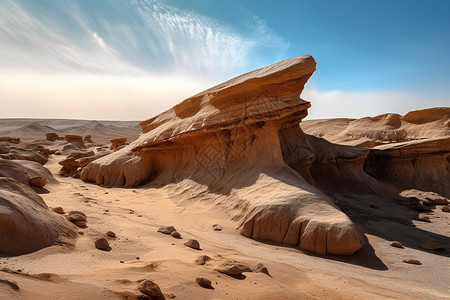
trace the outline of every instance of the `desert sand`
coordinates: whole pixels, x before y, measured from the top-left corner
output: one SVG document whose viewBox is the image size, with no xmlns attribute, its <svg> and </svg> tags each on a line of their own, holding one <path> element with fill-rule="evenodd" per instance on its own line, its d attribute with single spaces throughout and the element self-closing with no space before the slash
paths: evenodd
<svg viewBox="0 0 450 300">
<path fill-rule="evenodd" d="M 140 122 L 25 119 L 0 119 L 0 172 L 0 297 L 6 299 L 450 299 L 450 108 L 444 107 L 411 112 L 405 115 L 388 114 L 360 119 L 303 120 L 311 103 L 300 98 L 304 85 L 315 70 L 315 60 L 309 56 L 300 56 L 245 74 L 193 96 L 158 116 Z"/>
</svg>

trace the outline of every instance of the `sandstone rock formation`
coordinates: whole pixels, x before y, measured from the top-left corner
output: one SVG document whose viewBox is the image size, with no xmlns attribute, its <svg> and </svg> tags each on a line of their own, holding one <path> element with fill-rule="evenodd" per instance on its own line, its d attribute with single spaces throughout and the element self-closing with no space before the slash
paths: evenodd
<svg viewBox="0 0 450 300">
<path fill-rule="evenodd" d="M 134 186 L 145 184 L 164 185 L 170 184 L 207 186 L 209 190 L 217 195 L 214 199 L 219 205 L 230 208 L 243 235 L 253 238 L 271 240 L 292 245 L 321 254 L 352 254 L 362 246 L 361 236 L 349 218 L 334 205 L 332 200 L 291 167 L 289 163 L 299 161 L 298 167 L 310 158 L 308 151 L 302 152 L 305 143 L 304 136 L 298 124 L 306 115 L 310 103 L 299 98 L 304 85 L 314 71 L 316 63 L 311 56 L 300 56 L 242 75 L 187 99 L 169 110 L 151 119 L 141 122 L 143 133 L 138 139 L 121 150 L 90 163 L 81 173 L 81 178 L 98 184 Z"/>
<path fill-rule="evenodd" d="M 58 174 L 68 177 L 79 177 L 82 169 L 91 162 L 110 153 L 109 151 L 104 151 L 99 153 L 95 153 L 92 151 L 82 151 L 74 151 L 67 156 L 67 158 L 57 163 L 63 166 L 62 167 Z"/>
<path fill-rule="evenodd" d="M 37 194 L 29 187 L 11 178 L 4 177 L 0 177 L 0 252 L 12 255 L 19 255 L 29 253 L 54 244 L 59 241 L 69 238 L 74 238 L 76 234 L 74 227 L 60 216 L 51 212 L 41 197 Z"/>
<path fill-rule="evenodd" d="M 74 135 L 66 135 L 65 137 L 66 141 L 74 143 L 76 143 L 80 144 L 84 146 L 83 136 L 82 138 L 82 136 Z"/>
<path fill-rule="evenodd" d="M 110 150 L 117 151 L 120 147 L 125 145 L 127 140 L 126 138 L 118 138 L 116 139 L 112 139 L 111 142 Z"/>
<path fill-rule="evenodd" d="M 59 137 L 57 133 L 47 133 L 46 136 L 46 140 L 53 141 L 58 140 Z"/>
<path fill-rule="evenodd" d="M 89 143 L 93 143 L 92 138 L 91 140 L 92 136 L 90 135 L 86 135 L 84 139 L 84 142 Z"/>
</svg>

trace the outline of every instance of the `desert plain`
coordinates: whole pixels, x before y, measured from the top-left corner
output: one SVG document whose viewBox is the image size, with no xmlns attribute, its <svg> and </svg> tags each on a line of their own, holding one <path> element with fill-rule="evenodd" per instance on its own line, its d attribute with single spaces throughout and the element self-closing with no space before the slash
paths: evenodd
<svg viewBox="0 0 450 300">
<path fill-rule="evenodd" d="M 391 113 L 358 119 L 303 120 L 314 100 L 300 98 L 304 85 L 316 69 L 312 56 L 300 56 L 240 76 L 191 97 L 163 113 L 144 121 L 106 121 L 50 119 L 0 119 L 0 298 L 5 299 L 450 299 L 450 107 L 427 108 L 402 115 Z"/>
</svg>

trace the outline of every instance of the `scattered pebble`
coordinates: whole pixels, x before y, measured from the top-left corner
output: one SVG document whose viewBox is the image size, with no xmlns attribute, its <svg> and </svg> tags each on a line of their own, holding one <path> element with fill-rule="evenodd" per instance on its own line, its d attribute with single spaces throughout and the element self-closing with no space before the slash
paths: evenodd
<svg viewBox="0 0 450 300">
<path fill-rule="evenodd" d="M 206 262 L 211 260 L 211 257 L 210 257 L 206 255 L 202 255 L 198 257 L 195 261 L 196 264 L 201 265 L 205 265 Z"/>
<path fill-rule="evenodd" d="M 52 209 L 55 213 L 61 214 L 65 214 L 65 213 L 62 207 L 56 207 Z"/>
<path fill-rule="evenodd" d="M 266 267 L 261 263 L 259 263 L 255 265 L 250 268 L 253 272 L 262 273 L 267 274 L 265 275 L 271 276 L 267 268 L 268 267 Z"/>
<path fill-rule="evenodd" d="M 211 281 L 209 279 L 202 277 L 197 277 L 195 280 L 198 285 L 204 288 L 213 289 L 213 287 L 211 285 Z"/>
<path fill-rule="evenodd" d="M 406 260 L 402 260 L 402 262 L 410 264 L 421 265 L 423 264 L 418 260 L 414 259 L 408 259 Z"/>
<path fill-rule="evenodd" d="M 84 227 L 86 226 L 87 218 L 85 214 L 83 212 L 79 211 L 70 211 L 66 217 L 68 221 L 69 221 L 73 223 L 77 226 L 80 227 Z"/>
<path fill-rule="evenodd" d="M 198 241 L 194 239 L 189 239 L 188 241 L 183 244 L 194 249 L 200 249 L 200 245 Z"/>
<path fill-rule="evenodd" d="M 116 236 L 116 234 L 114 232 L 110 231 L 109 231 L 105 234 L 109 237 L 115 238 Z"/>
<path fill-rule="evenodd" d="M 420 245 L 420 246 L 422 249 L 431 250 L 438 250 L 442 248 L 438 243 L 430 241 L 426 242 L 425 242 Z"/>
<path fill-rule="evenodd" d="M 172 237 L 179 238 L 181 237 L 181 234 L 177 231 L 173 231 L 171 234 Z"/>
<path fill-rule="evenodd" d="M 402 244 L 401 243 L 397 241 L 393 241 L 391 244 L 392 247 L 403 248 L 404 248 Z"/>
<path fill-rule="evenodd" d="M 170 234 L 175 231 L 177 230 L 172 226 L 163 226 L 159 228 L 158 231 L 159 232 L 166 234 Z"/>
<path fill-rule="evenodd" d="M 95 246 L 96 248 L 101 250 L 105 250 L 109 248 L 109 244 L 107 240 L 104 238 L 100 238 L 95 241 Z"/>
<path fill-rule="evenodd" d="M 46 181 L 46 180 L 40 177 L 35 177 L 31 178 L 29 182 L 30 182 L 30 185 L 37 187 L 41 187 L 45 186 L 47 182 Z"/>
<path fill-rule="evenodd" d="M 138 289 L 140 291 L 144 294 L 148 296 L 159 297 L 163 295 L 160 288 L 157 284 L 150 280 L 144 280 L 139 284 Z"/>
<path fill-rule="evenodd" d="M 222 230 L 222 226 L 218 224 L 213 224 L 215 225 L 212 225 L 214 231 L 221 231 Z"/>
<path fill-rule="evenodd" d="M 430 218 L 427 216 L 422 215 L 424 214 L 416 214 L 413 219 L 418 221 L 427 222 L 431 222 Z"/>
<path fill-rule="evenodd" d="M 444 206 L 443 208 L 442 206 L 442 211 L 445 212 L 450 212 L 450 207 L 448 206 Z"/>
</svg>

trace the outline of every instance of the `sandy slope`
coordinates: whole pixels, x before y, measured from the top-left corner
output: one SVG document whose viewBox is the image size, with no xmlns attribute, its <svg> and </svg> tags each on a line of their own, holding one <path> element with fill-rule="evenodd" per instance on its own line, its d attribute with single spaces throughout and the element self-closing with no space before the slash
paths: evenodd
<svg viewBox="0 0 450 300">
<path fill-rule="evenodd" d="M 0 278 L 17 282 L 21 292 L 13 291 L 9 286 L 0 283 L 0 294 L 7 299 L 118 299 L 138 293 L 136 281 L 140 279 L 151 279 L 158 283 L 167 299 L 174 295 L 179 299 L 418 299 L 448 299 L 450 279 L 448 275 L 449 261 L 449 251 L 426 251 L 418 247 L 419 240 L 410 242 L 405 249 L 392 248 L 386 238 L 398 234 L 394 226 L 382 216 L 393 210 L 397 213 L 407 209 L 391 202 L 373 199 L 348 200 L 349 195 L 340 196 L 345 203 L 354 203 L 350 210 L 357 210 L 358 205 L 365 206 L 376 201 L 380 208 L 371 220 L 361 225 L 369 239 L 370 244 L 351 257 L 325 257 L 313 256 L 294 248 L 255 241 L 239 235 L 234 229 L 235 225 L 229 218 L 226 211 L 219 211 L 203 203 L 185 201 L 176 194 L 171 185 L 161 189 L 133 188 L 107 188 L 85 183 L 77 179 L 57 176 L 59 157 L 52 157 L 46 165 L 61 183 L 46 186 L 48 193 L 40 194 L 50 207 L 62 206 L 66 211 L 81 210 L 88 216 L 88 228 L 79 230 L 81 235 L 73 249 L 59 245 L 50 247 L 28 255 L 0 258 L 1 267 L 20 271 L 20 275 L 0 271 Z M 233 259 L 251 265 L 260 262 L 267 266 L 272 277 L 259 273 L 247 273 L 241 278 L 234 278 L 217 272 L 209 265 L 201 266 L 194 264 L 194 259 L 204 254 L 217 259 Z M 450 220 L 448 216 L 436 209 L 432 217 L 433 223 L 415 222 L 417 227 L 404 226 L 398 233 L 424 238 L 420 233 L 432 232 L 443 236 L 442 241 L 448 249 L 450 245 L 448 241 Z M 95 249 L 93 241 L 102 236 L 109 230 L 115 231 L 117 239 L 110 239 L 111 251 L 106 252 Z M 184 238 L 180 240 L 157 232 L 159 225 L 175 225 Z M 203 289 L 195 283 L 195 278 L 202 276 L 213 281 L 214 290 Z M 195 238 L 199 240 L 202 250 L 194 250 L 183 245 L 188 238 Z M 402 263 L 404 258 L 417 258 L 424 264 L 419 266 Z M 44 280 L 22 275 L 49 273 L 57 275 L 41 276 Z M 223 225 L 223 231 L 212 231 L 212 224 Z"/>
</svg>

